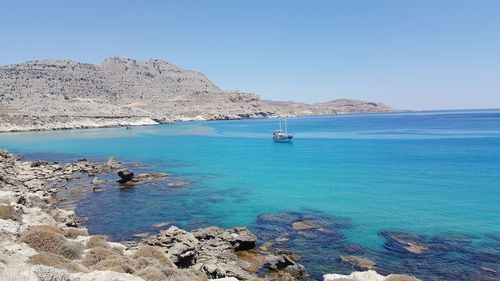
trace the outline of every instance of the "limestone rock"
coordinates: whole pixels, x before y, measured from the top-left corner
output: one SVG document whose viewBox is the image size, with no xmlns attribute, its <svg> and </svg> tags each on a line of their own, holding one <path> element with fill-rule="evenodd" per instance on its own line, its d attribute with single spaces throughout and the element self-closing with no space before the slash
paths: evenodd
<svg viewBox="0 0 500 281">
<path fill-rule="evenodd" d="M 301 264 L 297 263 L 288 256 L 286 255 L 270 255 L 266 257 L 267 259 L 267 263 L 266 267 L 278 275 L 286 275 L 295 278 L 292 280 L 307 280 L 308 275 L 305 269 Z"/>
<path fill-rule="evenodd" d="M 180 267 L 183 268 L 187 267 L 193 264 L 195 255 L 197 250 L 199 246 L 199 242 L 193 234 L 186 231 L 182 230 L 175 226 L 172 226 L 166 230 L 161 231 L 158 235 L 145 239 L 145 243 L 154 246 L 159 246 L 165 249 L 166 253 L 170 260 Z"/>
<path fill-rule="evenodd" d="M 398 280 L 411 281 L 417 281 L 421 280 L 411 276 L 407 275 L 393 274 L 386 277 L 380 274 L 373 270 L 366 271 L 358 272 L 353 272 L 349 275 L 335 274 L 327 274 L 323 275 L 324 281 L 350 281 L 348 280 L 357 281 L 394 281 Z"/>
<path fill-rule="evenodd" d="M 35 266 L 34 268 L 33 266 L 33 271 L 36 275 L 38 277 L 39 281 L 72 281 L 70 274 L 66 271 L 47 266 Z"/>
<path fill-rule="evenodd" d="M 126 273 L 122 273 L 111 271 L 92 271 L 88 273 L 71 273 L 70 277 L 80 281 L 94 281 L 98 280 L 115 281 L 144 281 L 144 279 Z"/>
<path fill-rule="evenodd" d="M 94 185 L 101 185 L 105 183 L 106 183 L 106 181 L 98 178 L 99 177 L 96 177 L 92 178 L 92 179 L 90 183 Z"/>
</svg>

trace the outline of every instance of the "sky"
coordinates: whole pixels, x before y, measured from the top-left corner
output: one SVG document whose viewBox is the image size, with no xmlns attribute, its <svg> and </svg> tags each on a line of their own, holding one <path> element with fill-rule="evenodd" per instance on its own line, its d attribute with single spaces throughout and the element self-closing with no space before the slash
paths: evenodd
<svg viewBox="0 0 500 281">
<path fill-rule="evenodd" d="M 223 89 L 256 93 L 265 99 L 321 102 L 338 98 L 348 98 L 382 102 L 399 109 L 443 109 L 500 108 L 500 0 L 306 0 L 301 1 L 267 0 L 184 0 L 180 1 L 138 0 L 75 0 L 46 1 L 0 0 L 0 66 L 38 59 L 68 59 L 90 63 L 99 64 L 106 58 L 119 55 L 141 60 L 156 58 L 168 61 L 183 68 L 201 71 Z"/>
</svg>

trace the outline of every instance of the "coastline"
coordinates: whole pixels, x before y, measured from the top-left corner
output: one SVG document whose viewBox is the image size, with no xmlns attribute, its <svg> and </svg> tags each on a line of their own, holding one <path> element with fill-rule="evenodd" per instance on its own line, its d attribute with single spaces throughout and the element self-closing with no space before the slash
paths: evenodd
<svg viewBox="0 0 500 281">
<path fill-rule="evenodd" d="M 47 276 L 63 276 L 61 280 L 134 280 L 203 280 L 234 277 L 228 280 L 307 280 L 307 274 L 303 266 L 296 261 L 294 255 L 287 252 L 269 252 L 261 247 L 257 247 L 257 238 L 248 229 L 241 227 L 226 229 L 215 227 L 200 229 L 189 232 L 172 226 L 144 239 L 137 243 L 122 243 L 106 241 L 103 235 L 89 235 L 87 229 L 81 226 L 74 211 L 61 209 L 56 206 L 60 199 L 57 191 L 71 188 L 72 182 L 80 178 L 85 178 L 97 183 L 96 177 L 103 173 L 115 173 L 127 168 L 112 158 L 107 163 L 92 163 L 83 159 L 79 162 L 62 164 L 43 161 L 24 161 L 18 156 L 0 150 L 1 175 L 0 180 L 0 203 L 2 207 L 0 251 L 5 258 L 0 259 L 0 275 L 3 280 L 18 280 L 13 278 L 24 275 L 26 280 L 51 280 Z M 373 273 L 367 273 L 366 278 L 357 280 L 417 280 L 412 277 L 395 275 L 386 277 Z M 135 184 L 160 177 L 154 174 L 142 174 L 135 177 Z M 327 275 L 324 280 L 337 280 L 341 275 Z M 413 279 L 393 279 L 397 277 Z M 153 279 L 159 276 L 166 279 Z"/>
<path fill-rule="evenodd" d="M 24 121 L 19 124 L 19 118 L 8 117 L 16 122 L 8 121 L 10 119 L 0 115 L 0 133 L 32 132 L 47 131 L 54 131 L 103 128 L 131 127 L 140 126 L 151 126 L 169 124 L 174 124 L 178 122 L 216 121 L 235 120 L 243 120 L 264 119 L 277 118 L 279 115 L 261 116 L 224 116 L 206 117 L 198 116 L 194 117 L 156 118 L 141 116 L 121 116 L 111 117 L 107 116 L 93 117 L 83 117 L 79 118 L 64 116 L 60 121 L 54 121 L 59 116 L 25 116 L 22 118 L 27 118 L 32 123 L 23 124 Z M 366 112 L 323 114 L 286 115 L 290 117 L 302 117 L 331 116 L 342 115 L 342 116 L 370 114 L 371 115 L 382 114 L 401 113 L 420 112 L 418 111 L 399 111 L 396 110 L 388 112 Z"/>
</svg>

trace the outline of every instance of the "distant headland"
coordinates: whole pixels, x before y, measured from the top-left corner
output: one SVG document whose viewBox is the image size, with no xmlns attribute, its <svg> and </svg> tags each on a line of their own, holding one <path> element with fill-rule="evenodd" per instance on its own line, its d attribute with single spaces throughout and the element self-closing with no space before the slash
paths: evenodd
<svg viewBox="0 0 500 281">
<path fill-rule="evenodd" d="M 173 64 L 159 60 L 151 60 L 144 62 L 124 57 L 112 57 L 97 65 L 66 60 L 39 60 L 0 67 L 0 132 L 106 127 L 161 124 L 187 120 L 222 120 L 270 117 L 284 115 L 302 116 L 307 115 L 326 115 L 356 113 L 374 113 L 395 111 L 390 107 L 381 103 L 344 99 L 339 99 L 323 103 L 308 104 L 290 101 L 285 102 L 264 100 L 255 94 L 222 90 L 200 72 L 182 69 Z"/>
</svg>

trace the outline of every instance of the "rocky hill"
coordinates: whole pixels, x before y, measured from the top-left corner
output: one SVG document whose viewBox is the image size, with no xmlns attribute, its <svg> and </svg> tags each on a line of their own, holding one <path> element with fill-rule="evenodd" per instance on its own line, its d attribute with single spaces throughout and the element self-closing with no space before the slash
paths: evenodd
<svg viewBox="0 0 500 281">
<path fill-rule="evenodd" d="M 158 60 L 151 60 L 144 62 L 122 57 L 114 57 L 105 60 L 101 65 L 88 64 L 65 60 L 47 61 L 34 61 L 0 67 L 0 131 L 17 131 L 131 125 L 139 125 L 165 123 L 177 120 L 205 120 L 255 118 L 282 115 L 292 115 L 331 114 L 393 111 L 390 107 L 383 104 L 350 100 L 338 100 L 325 103 L 309 104 L 290 102 L 278 102 L 261 100 L 258 95 L 233 91 L 223 91 L 200 72 L 182 69 L 170 63 Z"/>
</svg>

